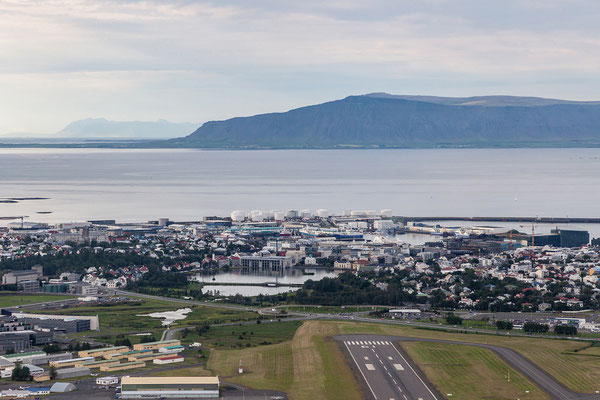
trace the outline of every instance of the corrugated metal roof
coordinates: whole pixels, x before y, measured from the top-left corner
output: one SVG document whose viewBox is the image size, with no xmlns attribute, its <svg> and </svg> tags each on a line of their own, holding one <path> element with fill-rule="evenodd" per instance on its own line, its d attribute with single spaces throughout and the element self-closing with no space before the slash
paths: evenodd
<svg viewBox="0 0 600 400">
<path fill-rule="evenodd" d="M 121 377 L 121 385 L 138 385 L 151 384 L 153 385 L 160 384 L 219 384 L 219 377 Z"/>
</svg>

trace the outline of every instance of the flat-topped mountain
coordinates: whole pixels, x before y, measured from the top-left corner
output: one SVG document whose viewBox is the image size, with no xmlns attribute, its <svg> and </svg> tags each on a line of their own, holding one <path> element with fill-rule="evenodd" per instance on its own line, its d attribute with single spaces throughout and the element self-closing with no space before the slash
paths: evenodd
<svg viewBox="0 0 600 400">
<path fill-rule="evenodd" d="M 88 118 L 72 122 L 54 136 L 66 138 L 99 139 L 164 139 L 177 137 L 191 133 L 197 128 L 198 124 L 188 123 L 176 123 L 164 120 L 150 121 L 113 121 L 102 118 Z"/>
<path fill-rule="evenodd" d="M 234 118 L 228 120 L 207 122 L 187 137 L 171 140 L 170 144 L 175 146 L 217 148 L 323 148 L 356 147 L 521 147 L 541 146 L 564 147 L 600 145 L 600 102 L 583 102 L 527 97 L 501 96 L 484 96 L 464 98 L 455 98 L 424 96 L 400 96 L 380 93 L 357 96 L 350 96 L 343 99 L 295 109 L 286 112 Z"/>
</svg>

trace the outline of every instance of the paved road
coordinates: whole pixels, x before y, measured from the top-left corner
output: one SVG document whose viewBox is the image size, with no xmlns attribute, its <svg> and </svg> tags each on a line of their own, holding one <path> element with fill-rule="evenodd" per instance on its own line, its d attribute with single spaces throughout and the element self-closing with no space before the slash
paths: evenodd
<svg viewBox="0 0 600 400">
<path fill-rule="evenodd" d="M 374 400 L 436 400 L 441 399 L 430 387 L 394 344 L 394 342 L 367 335 L 343 336 L 341 340 L 353 361 L 354 366 L 366 382 L 370 394 Z"/>
<path fill-rule="evenodd" d="M 496 345 L 443 340 L 408 337 L 377 335 L 343 335 L 334 337 L 335 339 L 342 342 L 355 341 L 380 341 L 398 342 L 405 341 L 415 341 L 464 345 L 474 346 L 488 349 L 494 352 L 508 364 L 520 372 L 532 382 L 545 391 L 554 399 L 561 400 L 600 400 L 600 394 L 593 394 L 577 393 L 572 391 L 557 381 L 550 375 L 544 371 L 537 365 L 527 359 L 515 351 L 511 349 Z M 419 370 L 413 365 L 412 366 L 417 371 Z M 407 357 L 406 362 L 411 362 Z M 408 400 L 412 400 L 413 398 L 408 397 Z M 378 396 L 377 400 L 382 400 Z"/>
</svg>

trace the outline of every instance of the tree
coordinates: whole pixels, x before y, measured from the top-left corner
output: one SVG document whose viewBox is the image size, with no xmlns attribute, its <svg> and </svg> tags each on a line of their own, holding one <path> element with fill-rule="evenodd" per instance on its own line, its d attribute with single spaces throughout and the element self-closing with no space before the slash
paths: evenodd
<svg viewBox="0 0 600 400">
<path fill-rule="evenodd" d="M 55 344 L 47 344 L 43 346 L 43 351 L 47 353 L 57 353 L 61 351 L 61 347 Z"/>
<path fill-rule="evenodd" d="M 158 341 L 157 340 L 155 336 L 142 336 L 140 340 L 140 343 L 146 343 Z"/>
<path fill-rule="evenodd" d="M 573 335 L 577 335 L 577 328 L 576 326 L 559 324 L 554 327 L 554 333 L 556 334 Z"/>
<path fill-rule="evenodd" d="M 447 324 L 454 325 L 461 325 L 463 321 L 463 319 L 453 313 L 448 313 L 445 319 Z"/>
<path fill-rule="evenodd" d="M 51 379 L 56 379 L 57 374 L 57 370 L 55 366 L 51 366 L 49 370 L 49 375 Z"/>
<path fill-rule="evenodd" d="M 497 329 L 502 330 L 511 330 L 513 329 L 513 325 L 512 322 L 508 321 L 496 321 L 496 325 Z"/>
<path fill-rule="evenodd" d="M 11 377 L 12 380 L 20 381 L 31 380 L 32 378 L 30 371 L 28 367 L 23 367 L 19 364 L 17 364 L 13 369 Z"/>
<path fill-rule="evenodd" d="M 131 347 L 132 345 L 132 344 L 129 338 L 117 338 L 115 342 L 115 346 L 124 346 Z"/>
<path fill-rule="evenodd" d="M 523 331 L 529 333 L 544 333 L 548 332 L 549 328 L 550 327 L 546 324 L 537 323 L 531 322 L 526 322 L 523 326 Z"/>
</svg>

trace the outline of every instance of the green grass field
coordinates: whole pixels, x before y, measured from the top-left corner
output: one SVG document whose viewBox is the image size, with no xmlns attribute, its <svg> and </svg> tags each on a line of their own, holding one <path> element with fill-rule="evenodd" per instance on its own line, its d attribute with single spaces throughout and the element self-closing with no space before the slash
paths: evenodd
<svg viewBox="0 0 600 400">
<path fill-rule="evenodd" d="M 76 296 L 66 295 L 38 294 L 34 294 L 18 293 L 10 292 L 4 293 L 0 292 L 0 307 L 11 307 L 29 304 L 47 302 L 61 300 L 75 297 Z"/>
<path fill-rule="evenodd" d="M 469 400 L 490 399 L 515 399 L 521 397 L 529 399 L 545 399 L 549 398 L 544 392 L 530 382 L 515 370 L 511 368 L 490 350 L 469 346 L 421 342 L 405 342 L 402 346 L 423 371 L 428 378 L 442 394 L 452 393 L 452 398 Z"/>
<path fill-rule="evenodd" d="M 281 343 L 292 339 L 297 329 L 301 326 L 301 322 L 297 321 L 282 321 L 257 324 L 249 324 L 226 326 L 212 327 L 205 333 L 200 335 L 195 331 L 191 329 L 187 335 L 180 331 L 180 337 L 184 343 L 197 342 L 201 342 L 203 346 L 218 349 L 242 348 Z"/>
<path fill-rule="evenodd" d="M 100 332 L 89 331 L 72 334 L 73 338 L 84 340 L 90 338 L 108 343 L 113 343 L 118 335 L 123 335 L 127 337 L 134 343 L 139 342 L 140 338 L 139 333 L 150 333 L 159 339 L 166 327 L 162 326 L 161 319 L 154 318 L 144 315 L 155 312 L 175 310 L 183 306 L 169 302 L 150 299 L 136 299 L 135 301 L 105 306 L 91 306 L 73 307 L 56 310 L 35 310 L 35 312 L 50 314 L 83 315 L 98 315 L 100 323 Z M 179 326 L 193 326 L 205 324 L 213 324 L 243 321 L 255 319 L 258 314 L 251 312 L 198 306 L 194 306 L 186 318 L 173 324 L 172 327 Z"/>
</svg>

